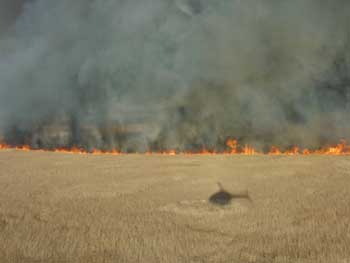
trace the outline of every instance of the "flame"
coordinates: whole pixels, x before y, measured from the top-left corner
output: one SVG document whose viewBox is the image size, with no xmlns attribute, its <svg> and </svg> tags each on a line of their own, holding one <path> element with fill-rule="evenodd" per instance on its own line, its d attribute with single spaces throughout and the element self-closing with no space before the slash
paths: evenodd
<svg viewBox="0 0 350 263">
<path fill-rule="evenodd" d="M 205 148 L 197 152 L 182 152 L 172 149 L 158 152 L 148 151 L 143 154 L 149 155 L 156 155 L 154 154 L 171 156 L 180 155 L 215 155 L 219 154 L 230 155 L 260 155 L 264 154 L 269 155 L 301 155 L 305 156 L 310 155 L 350 155 L 350 145 L 347 145 L 347 142 L 343 140 L 336 145 L 314 150 L 308 149 L 307 148 L 301 149 L 299 147 L 295 146 L 283 151 L 278 146 L 271 146 L 270 150 L 266 153 L 260 152 L 253 147 L 247 144 L 243 146 L 239 146 L 237 139 L 228 139 L 226 142 L 226 146 L 227 150 L 219 152 L 214 150 L 209 150 Z M 70 148 L 59 148 L 51 150 L 39 149 L 35 149 L 28 145 L 12 146 L 8 144 L 0 142 L 0 150 L 10 150 L 8 149 L 19 151 L 33 151 L 52 152 L 69 154 L 92 155 L 117 155 L 126 154 L 116 149 L 110 150 L 93 149 L 89 151 L 75 146 Z"/>
<path fill-rule="evenodd" d="M 243 148 L 241 153 L 245 155 L 252 155 L 261 154 L 258 152 L 252 147 L 248 145 L 245 145 Z"/>
<path fill-rule="evenodd" d="M 347 144 L 345 140 L 342 140 L 340 143 L 335 146 L 327 147 L 329 148 L 324 148 L 320 150 L 315 151 L 316 154 L 333 155 L 339 155 L 350 154 L 350 146 L 347 146 Z"/>
<path fill-rule="evenodd" d="M 281 150 L 277 147 L 276 146 L 272 146 L 268 154 L 271 155 L 281 155 L 282 154 Z"/>
<path fill-rule="evenodd" d="M 288 150 L 284 153 L 287 155 L 297 155 L 301 152 L 299 152 L 299 147 L 295 146 L 293 147 L 289 150 Z"/>
<path fill-rule="evenodd" d="M 309 149 L 304 149 L 302 152 L 303 155 L 310 155 L 311 153 Z"/>
<path fill-rule="evenodd" d="M 232 154 L 236 154 L 238 153 L 237 149 L 238 145 L 238 141 L 235 139 L 228 139 L 226 142 L 226 146 L 228 146 L 229 147 L 231 151 L 229 152 Z"/>
</svg>

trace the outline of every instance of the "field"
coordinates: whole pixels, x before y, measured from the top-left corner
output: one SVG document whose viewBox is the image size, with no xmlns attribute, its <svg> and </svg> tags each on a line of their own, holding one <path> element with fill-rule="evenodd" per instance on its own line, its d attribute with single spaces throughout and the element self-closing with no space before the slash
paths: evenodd
<svg viewBox="0 0 350 263">
<path fill-rule="evenodd" d="M 344 156 L 149 156 L 136 155 L 114 156 L 75 155 L 60 153 L 28 152 L 5 150 L 0 152 L 0 262 L 48 263 L 53 262 L 106 262 L 223 262 L 256 263 L 289 262 L 345 263 L 350 262 L 350 157 Z M 234 197 L 229 205 L 221 206 L 208 202 L 209 197 L 218 191 L 218 181 L 229 192 L 236 194 L 249 192 L 250 199 Z"/>
</svg>

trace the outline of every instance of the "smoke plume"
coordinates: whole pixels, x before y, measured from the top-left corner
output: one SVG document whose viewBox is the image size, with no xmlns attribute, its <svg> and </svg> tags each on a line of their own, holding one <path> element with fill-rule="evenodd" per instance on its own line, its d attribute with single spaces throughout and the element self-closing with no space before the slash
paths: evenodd
<svg viewBox="0 0 350 263">
<path fill-rule="evenodd" d="M 350 112 L 350 31 L 349 26 L 350 2 L 345 0 L 300 0 L 290 1 L 268 0 L 224 0 L 220 1 L 200 0 L 36 0 L 20 1 L 6 0 L 0 19 L 0 135 L 9 144 L 27 144 L 39 148 L 70 147 L 74 145 L 88 149 L 97 148 L 104 149 L 117 148 L 124 151 L 137 151 L 169 149 L 196 150 L 203 148 L 223 150 L 227 138 L 232 137 L 261 149 L 268 145 L 316 147 L 343 139 L 350 139 L 348 116 Z"/>
</svg>

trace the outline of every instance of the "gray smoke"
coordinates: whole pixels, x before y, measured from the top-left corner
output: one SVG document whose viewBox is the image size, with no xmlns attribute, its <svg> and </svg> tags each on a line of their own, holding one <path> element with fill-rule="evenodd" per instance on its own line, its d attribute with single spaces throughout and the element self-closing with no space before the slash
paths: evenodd
<svg viewBox="0 0 350 263">
<path fill-rule="evenodd" d="M 4 34 L 4 33 L 13 22 L 14 24 L 15 18 L 19 15 L 21 8 L 23 4 L 23 0 L 1 0 L 0 3 L 0 34 Z"/>
<path fill-rule="evenodd" d="M 12 144 L 29 144 L 33 147 L 43 148 L 80 146 L 89 149 L 95 147 L 103 149 L 118 148 L 124 151 L 138 151 L 174 148 L 180 150 L 195 150 L 204 148 L 223 150 L 227 138 L 232 137 L 261 149 L 268 145 L 316 147 L 343 139 L 350 139 L 348 115 L 350 111 L 350 55 L 349 26 L 350 2 L 345 0 L 300 0 L 290 1 L 268 0 L 224 0 L 220 1 L 194 0 L 27 0 L 6 13 L 8 17 L 0 20 L 0 95 L 0 133 L 5 141 Z M 7 4 L 21 1 L 5 0 Z"/>
</svg>

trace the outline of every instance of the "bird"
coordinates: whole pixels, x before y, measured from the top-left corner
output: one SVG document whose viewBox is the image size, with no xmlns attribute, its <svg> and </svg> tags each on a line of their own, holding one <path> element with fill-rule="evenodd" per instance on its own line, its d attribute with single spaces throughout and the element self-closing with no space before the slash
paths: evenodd
<svg viewBox="0 0 350 263">
<path fill-rule="evenodd" d="M 252 201 L 247 190 L 245 193 L 238 194 L 234 194 L 229 192 L 225 190 L 220 182 L 218 182 L 219 189 L 220 190 L 209 197 L 209 202 L 214 203 L 212 204 L 223 206 L 227 205 L 231 203 L 232 199 L 247 199 L 250 201 Z"/>
</svg>

